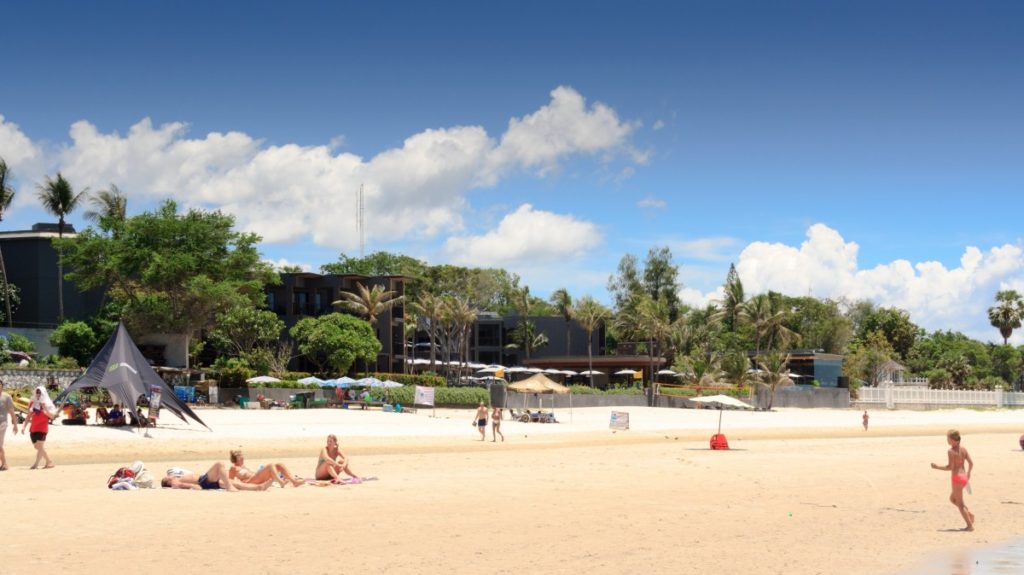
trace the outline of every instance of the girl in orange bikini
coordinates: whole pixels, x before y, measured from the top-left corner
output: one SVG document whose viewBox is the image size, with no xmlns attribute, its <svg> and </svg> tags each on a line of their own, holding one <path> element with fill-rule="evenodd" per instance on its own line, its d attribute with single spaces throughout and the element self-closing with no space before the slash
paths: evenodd
<svg viewBox="0 0 1024 575">
<path fill-rule="evenodd" d="M 931 468 L 941 470 L 949 470 L 951 474 L 952 491 L 949 500 L 957 507 L 966 523 L 965 531 L 973 531 L 974 514 L 969 511 L 964 502 L 963 495 L 964 488 L 968 485 L 973 467 L 973 462 L 967 450 L 960 445 L 961 439 L 958 430 L 950 430 L 947 434 L 947 441 L 950 446 L 948 453 L 948 462 L 946 466 L 942 466 L 932 463 Z"/>
</svg>

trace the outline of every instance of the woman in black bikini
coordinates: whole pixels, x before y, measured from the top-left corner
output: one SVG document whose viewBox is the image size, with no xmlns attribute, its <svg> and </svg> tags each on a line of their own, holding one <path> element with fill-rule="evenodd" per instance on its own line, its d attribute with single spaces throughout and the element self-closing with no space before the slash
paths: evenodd
<svg viewBox="0 0 1024 575">
<path fill-rule="evenodd" d="M 965 531 L 973 531 L 974 514 L 970 512 L 964 502 L 963 493 L 969 482 L 973 466 L 973 461 L 966 449 L 960 445 L 961 439 L 958 430 L 950 430 L 947 434 L 947 441 L 950 446 L 947 465 L 942 466 L 932 463 L 931 468 L 939 470 L 947 470 L 951 472 L 952 491 L 949 499 L 951 503 L 957 507 L 966 523 Z"/>
</svg>

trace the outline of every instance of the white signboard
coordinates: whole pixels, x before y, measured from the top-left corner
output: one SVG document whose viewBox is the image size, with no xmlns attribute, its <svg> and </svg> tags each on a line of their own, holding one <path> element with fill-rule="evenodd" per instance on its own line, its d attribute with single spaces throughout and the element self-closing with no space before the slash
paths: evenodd
<svg viewBox="0 0 1024 575">
<path fill-rule="evenodd" d="M 416 386 L 414 396 L 414 405 L 425 405 L 434 406 L 434 393 L 435 391 L 433 387 Z"/>
<path fill-rule="evenodd" d="M 159 411 L 162 399 L 162 388 L 159 386 L 151 386 L 151 394 L 148 413 L 148 418 L 153 421 L 157 420 L 159 415 Z"/>
<path fill-rule="evenodd" d="M 618 430 L 629 430 L 629 412 L 612 411 L 610 419 L 610 428 Z"/>
</svg>

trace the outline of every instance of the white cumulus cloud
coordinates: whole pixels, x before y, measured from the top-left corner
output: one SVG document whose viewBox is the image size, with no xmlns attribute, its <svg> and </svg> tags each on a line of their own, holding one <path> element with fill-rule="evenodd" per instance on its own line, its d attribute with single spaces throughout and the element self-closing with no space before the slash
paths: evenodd
<svg viewBox="0 0 1024 575">
<path fill-rule="evenodd" d="M 600 245 L 602 238 L 599 228 L 593 223 L 579 220 L 572 216 L 537 210 L 529 204 L 523 204 L 515 211 L 505 216 L 496 228 L 482 235 L 451 237 L 444 243 L 443 251 L 453 263 L 484 267 L 491 266 L 529 266 L 536 263 L 553 262 L 581 256 Z"/>
<path fill-rule="evenodd" d="M 1024 285 L 1024 250 L 1020 244 L 1008 244 L 984 250 L 970 246 L 966 247 L 957 267 L 948 268 L 938 261 L 914 262 L 899 260 L 862 270 L 858 262 L 859 245 L 845 240 L 837 231 L 822 224 L 814 224 L 807 230 L 807 238 L 799 247 L 778 243 L 752 242 L 741 253 L 735 266 L 747 293 L 754 294 L 772 290 L 794 296 L 811 295 L 836 299 L 845 298 L 852 301 L 867 299 L 879 305 L 899 307 L 909 312 L 913 321 L 928 330 L 956 330 L 981 339 L 992 340 L 996 331 L 988 325 L 987 308 L 994 303 L 994 294 L 1000 289 Z M 712 294 L 704 294 L 685 293 L 689 302 L 711 299 Z"/>
<path fill-rule="evenodd" d="M 356 208 L 358 191 L 362 187 L 366 241 L 431 238 L 462 230 L 467 193 L 474 188 L 494 185 L 506 176 L 520 170 L 542 177 L 574 154 L 645 162 L 628 141 L 638 124 L 620 120 L 613 109 L 601 103 L 588 104 L 582 95 L 567 86 L 552 90 L 549 102 L 534 112 L 509 121 L 508 130 L 494 138 L 480 126 L 459 126 L 427 130 L 411 135 L 399 146 L 368 158 L 336 150 L 343 140 L 335 139 L 321 146 L 269 145 L 241 131 L 190 136 L 187 124 L 178 122 L 155 126 L 146 118 L 130 127 L 126 134 L 104 133 L 85 119 L 70 126 L 70 142 L 61 146 L 45 164 L 45 170 L 61 171 L 76 188 L 104 188 L 113 182 L 128 195 L 130 213 L 153 201 L 170 197 L 187 206 L 221 209 L 235 216 L 240 229 L 259 233 L 268 244 L 290 242 L 309 237 L 318 245 L 349 250 L 358 245 Z M 43 154 L 17 127 L 0 119 L 0 154 L 16 166 Z M 44 173 L 37 167 L 31 185 Z"/>
</svg>

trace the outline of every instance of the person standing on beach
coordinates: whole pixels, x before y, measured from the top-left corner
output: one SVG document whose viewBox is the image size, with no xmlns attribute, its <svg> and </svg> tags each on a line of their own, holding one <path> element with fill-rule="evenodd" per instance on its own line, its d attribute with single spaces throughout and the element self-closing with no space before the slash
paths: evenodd
<svg viewBox="0 0 1024 575">
<path fill-rule="evenodd" d="M 492 426 L 492 442 L 495 442 L 498 435 L 502 436 L 502 441 L 504 441 L 504 436 L 500 429 L 502 418 L 502 409 L 496 406 L 493 409 L 491 416 Z"/>
<path fill-rule="evenodd" d="M 22 428 L 22 434 L 28 428 L 31 440 L 37 452 L 36 459 L 30 469 L 38 469 L 41 463 L 45 461 L 44 469 L 54 468 L 54 464 L 45 450 L 45 445 L 50 417 L 57 414 L 56 408 L 43 386 L 38 386 L 29 405 L 29 416 Z"/>
<path fill-rule="evenodd" d="M 7 418 L 10 417 L 12 427 L 15 435 L 18 431 L 18 425 L 16 413 L 12 397 L 8 393 L 4 392 L 4 382 L 0 379 L 0 471 L 4 471 L 8 470 L 4 448 L 4 443 L 7 426 Z"/>
<path fill-rule="evenodd" d="M 863 430 L 866 432 L 868 430 L 869 422 L 869 415 L 867 411 L 865 410 L 862 417 Z"/>
<path fill-rule="evenodd" d="M 483 400 L 481 400 L 476 411 L 474 421 L 473 423 L 476 425 L 481 436 L 481 441 L 485 441 L 486 437 L 486 430 L 488 414 L 487 408 Z"/>
<path fill-rule="evenodd" d="M 961 438 L 958 430 L 950 430 L 947 434 L 947 441 L 951 448 L 947 451 L 948 463 L 944 466 L 940 466 L 934 463 L 931 464 L 932 469 L 951 471 L 952 492 L 949 499 L 951 503 L 957 507 L 966 523 L 965 531 L 972 531 L 975 518 L 965 505 L 963 497 L 963 491 L 968 485 L 973 467 L 973 462 L 967 450 L 961 446 Z"/>
</svg>

